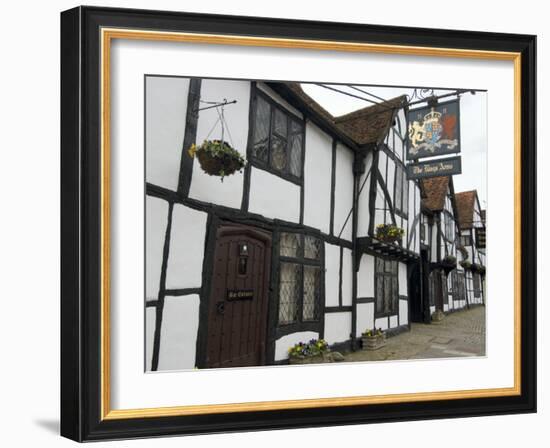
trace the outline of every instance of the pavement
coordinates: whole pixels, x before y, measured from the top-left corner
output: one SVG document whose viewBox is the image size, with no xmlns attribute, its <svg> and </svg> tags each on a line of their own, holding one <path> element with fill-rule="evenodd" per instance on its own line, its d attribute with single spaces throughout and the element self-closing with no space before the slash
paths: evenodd
<svg viewBox="0 0 550 448">
<path fill-rule="evenodd" d="M 477 306 L 473 308 L 454 312 L 445 316 L 440 323 L 435 324 L 411 323 L 411 330 L 392 337 L 387 338 L 385 346 L 373 351 L 366 351 L 362 350 L 344 354 L 345 362 L 360 361 L 371 361 L 462 357 L 485 356 L 485 306 Z"/>
</svg>

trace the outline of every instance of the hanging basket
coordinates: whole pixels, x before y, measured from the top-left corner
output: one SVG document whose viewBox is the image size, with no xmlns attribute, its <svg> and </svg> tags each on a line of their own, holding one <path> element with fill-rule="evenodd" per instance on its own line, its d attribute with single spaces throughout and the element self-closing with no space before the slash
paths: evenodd
<svg viewBox="0 0 550 448">
<path fill-rule="evenodd" d="M 381 224 L 376 227 L 376 238 L 380 241 L 387 243 L 391 243 L 400 242 L 402 238 L 404 233 L 403 229 L 391 224 Z"/>
<path fill-rule="evenodd" d="M 446 275 L 448 275 L 452 270 L 456 269 L 457 265 L 456 257 L 452 256 L 446 256 L 446 257 L 442 259 L 440 264 L 442 268 Z"/>
<path fill-rule="evenodd" d="M 482 264 L 473 263 L 471 267 L 472 272 L 479 273 L 480 275 L 484 275 L 486 270 L 485 266 L 481 265 Z"/>
<path fill-rule="evenodd" d="M 205 140 L 199 147 L 194 145 L 187 151 L 191 157 L 196 156 L 203 171 L 209 175 L 221 177 L 222 181 L 225 176 L 229 176 L 245 167 L 246 162 L 240 153 L 231 147 L 229 143 L 218 140 Z"/>
</svg>

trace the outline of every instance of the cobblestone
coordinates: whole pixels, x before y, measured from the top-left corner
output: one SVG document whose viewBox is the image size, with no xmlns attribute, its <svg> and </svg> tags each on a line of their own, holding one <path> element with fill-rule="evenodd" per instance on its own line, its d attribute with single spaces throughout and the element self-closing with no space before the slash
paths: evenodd
<svg viewBox="0 0 550 448">
<path fill-rule="evenodd" d="M 410 331 L 387 339 L 385 346 L 375 351 L 359 351 L 345 354 L 346 361 L 371 361 L 440 358 L 479 356 L 485 356 L 485 306 L 479 306 L 472 309 L 454 312 L 446 316 L 441 323 L 428 325 L 420 323 L 412 323 Z"/>
</svg>

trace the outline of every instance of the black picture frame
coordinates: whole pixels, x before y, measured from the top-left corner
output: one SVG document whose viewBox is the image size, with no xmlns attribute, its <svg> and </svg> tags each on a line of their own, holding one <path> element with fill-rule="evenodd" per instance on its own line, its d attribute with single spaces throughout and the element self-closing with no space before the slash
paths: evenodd
<svg viewBox="0 0 550 448">
<path fill-rule="evenodd" d="M 61 374 L 61 435 L 77 441 L 150 437 L 157 436 L 306 427 L 536 412 L 536 241 L 536 36 L 526 35 L 291 20 L 93 7 L 78 7 L 61 13 Z M 521 53 L 521 59 L 521 249 L 521 353 L 520 358 L 521 394 L 510 396 L 379 404 L 335 406 L 177 416 L 102 419 L 101 336 L 101 211 L 100 96 L 100 30 L 104 27 L 221 34 L 324 41 L 354 42 Z"/>
</svg>

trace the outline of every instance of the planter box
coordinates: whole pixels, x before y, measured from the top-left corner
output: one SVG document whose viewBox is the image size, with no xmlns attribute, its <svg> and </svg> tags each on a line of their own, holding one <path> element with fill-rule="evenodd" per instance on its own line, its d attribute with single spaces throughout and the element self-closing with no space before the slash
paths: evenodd
<svg viewBox="0 0 550 448">
<path fill-rule="evenodd" d="M 321 355 L 312 356 L 294 357 L 289 357 L 289 363 L 294 365 L 299 364 L 311 364 L 328 363 L 332 362 L 330 355 L 330 351 Z"/>
<path fill-rule="evenodd" d="M 386 336 L 384 332 L 380 335 L 372 336 L 362 336 L 362 346 L 363 350 L 371 351 L 379 349 L 385 345 Z"/>
<path fill-rule="evenodd" d="M 431 320 L 432 324 L 439 324 L 444 320 L 445 314 L 440 310 L 436 310 L 431 316 Z"/>
</svg>

